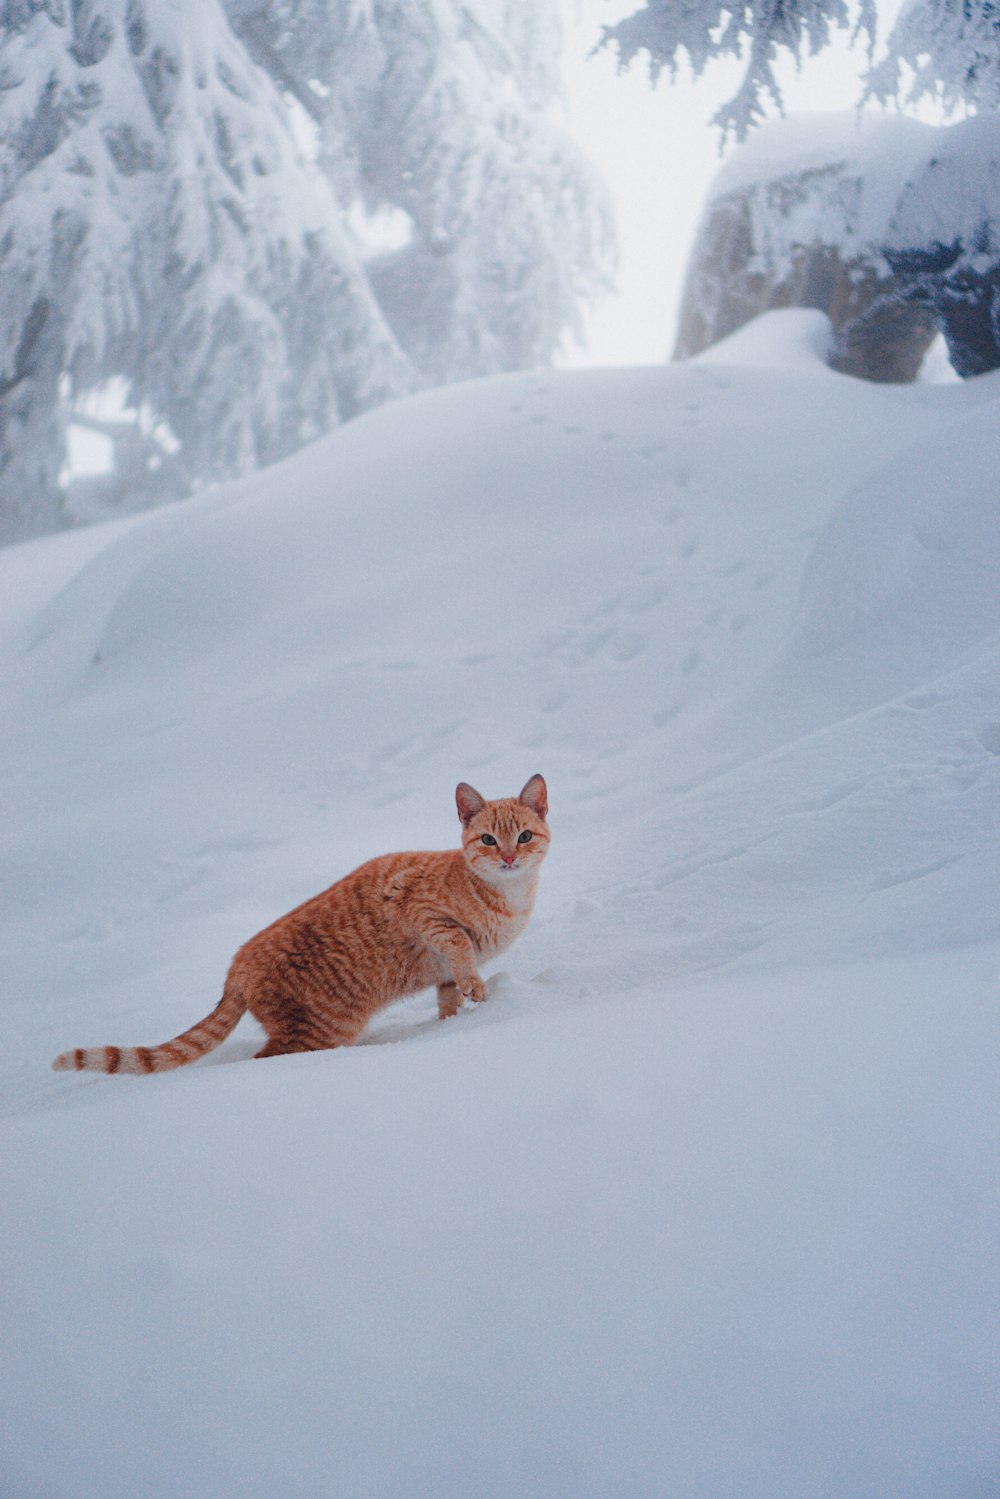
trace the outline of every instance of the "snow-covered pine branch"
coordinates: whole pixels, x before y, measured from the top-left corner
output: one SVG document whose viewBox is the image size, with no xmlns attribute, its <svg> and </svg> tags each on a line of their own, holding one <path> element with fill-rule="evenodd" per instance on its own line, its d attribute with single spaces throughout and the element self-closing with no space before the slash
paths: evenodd
<svg viewBox="0 0 1000 1499">
<path fill-rule="evenodd" d="M 714 122 L 740 140 L 763 118 L 767 96 L 780 107 L 781 95 L 772 66 L 782 51 L 797 61 L 826 47 L 833 29 L 851 26 L 867 37 L 870 53 L 875 45 L 876 0 L 861 0 L 856 8 L 842 0 L 751 0 L 735 6 L 722 0 L 647 0 L 642 8 L 604 31 L 602 45 L 614 45 L 624 68 L 641 52 L 646 53 L 654 81 L 663 69 L 676 70 L 679 54 L 684 53 L 698 76 L 711 60 L 728 54 L 745 59 L 744 73 L 736 94 L 718 111 Z M 1000 107 L 1000 11 L 995 0 L 907 0 L 888 38 L 883 58 L 869 72 L 867 93 L 886 102 L 932 95 L 951 109 L 962 104 L 991 109 Z"/>
<path fill-rule="evenodd" d="M 951 110 L 964 103 L 980 110 L 1000 109 L 1000 9 L 994 0 L 907 0 L 888 38 L 886 57 L 869 76 L 869 93 L 885 102 L 898 100 L 905 88 L 905 98 L 911 103 L 927 95 L 937 98 Z M 910 69 L 907 81 L 902 65 Z"/>
<path fill-rule="evenodd" d="M 735 96 L 720 108 L 714 119 L 724 134 L 741 139 L 764 117 L 767 96 L 780 106 L 781 92 L 772 67 L 781 49 L 799 61 L 804 54 L 815 54 L 829 43 L 832 31 L 852 24 L 852 13 L 845 0 L 749 0 L 736 6 L 721 0 L 648 0 L 644 7 L 615 25 L 605 28 L 601 44 L 615 47 L 621 67 L 627 67 L 640 51 L 647 54 L 650 73 L 654 83 L 665 68 L 675 74 L 680 53 L 685 53 L 696 76 L 700 76 L 709 62 L 723 56 L 747 57 L 743 76 Z M 875 33 L 875 0 L 861 0 L 853 25 L 873 40 Z"/>
</svg>

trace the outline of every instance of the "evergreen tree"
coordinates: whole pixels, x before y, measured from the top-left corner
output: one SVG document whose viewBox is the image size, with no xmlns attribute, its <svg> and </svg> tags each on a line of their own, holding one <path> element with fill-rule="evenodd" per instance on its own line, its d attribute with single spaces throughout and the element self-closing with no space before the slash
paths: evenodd
<svg viewBox="0 0 1000 1499">
<path fill-rule="evenodd" d="M 876 0 L 861 0 L 855 20 L 845 0 L 748 0 L 736 8 L 719 0 L 648 0 L 640 10 L 604 31 L 603 44 L 615 46 L 624 67 L 640 52 L 646 52 L 654 81 L 663 68 L 675 69 L 682 49 L 698 76 L 712 58 L 728 55 L 747 58 L 738 92 L 718 111 L 714 122 L 740 139 L 764 116 L 766 96 L 781 105 L 780 89 L 774 74 L 774 63 L 782 49 L 799 61 L 804 53 L 816 53 L 829 42 L 832 30 L 854 24 L 873 51 L 876 32 Z M 884 101 L 898 100 L 905 87 L 908 101 L 932 94 L 951 107 L 962 103 L 991 110 L 1000 103 L 1000 9 L 995 0 L 908 0 L 888 37 L 884 58 L 869 76 L 868 91 Z"/>
<path fill-rule="evenodd" d="M 0 494 L 4 539 L 50 528 L 60 520 L 63 432 L 72 401 L 114 375 L 126 380 L 133 404 L 145 403 L 172 430 L 187 484 L 224 478 L 278 457 L 339 419 L 412 384 L 412 373 L 384 321 L 342 228 L 336 199 L 323 176 L 302 159 L 273 81 L 250 63 L 215 0 L 184 6 L 144 0 L 8 1 L 2 19 L 0 145 L 0 348 L 4 362 L 0 417 Z"/>
<path fill-rule="evenodd" d="M 375 221 L 392 212 L 398 244 L 368 261 L 372 285 L 400 342 L 425 378 L 438 381 L 544 363 L 577 318 L 580 302 L 605 282 L 614 235 L 607 197 L 579 152 L 550 116 L 561 94 L 557 69 L 561 38 L 553 6 L 517 0 L 380 0 L 345 4 L 343 0 L 226 0 L 228 15 L 253 56 L 300 101 L 319 131 L 319 159 L 344 200 Z"/>
<path fill-rule="evenodd" d="M 911 0 L 902 8 L 888 40 L 885 59 L 873 70 L 868 83 L 873 95 L 885 101 L 900 99 L 906 79 L 902 64 L 911 69 L 911 80 L 904 96 L 912 103 L 926 96 L 938 98 L 950 109 L 969 104 L 980 111 L 1000 109 L 1000 10 L 994 0 Z"/>
<path fill-rule="evenodd" d="M 67 422 L 89 394 L 116 378 L 141 419 L 120 446 L 128 509 L 269 463 L 357 411 L 425 382 L 547 359 L 572 317 L 576 296 L 598 283 L 606 247 L 607 210 L 590 174 L 547 120 L 554 82 L 531 23 L 487 28 L 471 4 L 299 0 L 0 0 L 0 540 L 46 531 L 67 520 L 61 484 Z M 360 205 L 405 211 L 409 240 L 371 267 L 355 229 Z"/>
</svg>

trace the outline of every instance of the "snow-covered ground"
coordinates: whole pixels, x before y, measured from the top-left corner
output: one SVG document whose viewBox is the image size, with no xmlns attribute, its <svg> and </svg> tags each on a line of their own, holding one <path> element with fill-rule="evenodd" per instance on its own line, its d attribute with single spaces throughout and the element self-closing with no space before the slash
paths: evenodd
<svg viewBox="0 0 1000 1499">
<path fill-rule="evenodd" d="M 773 314 L 687 366 L 512 376 L 434 392 L 373 412 L 255 479 L 166 510 L 0 552 L 0 783 L 3 789 L 0 1494 L 11 1499 L 988 1499 L 1000 1468 L 991 1382 L 997 991 L 1000 986 L 1000 377 L 903 389 L 863 385 L 824 368 L 819 314 Z M 489 1002 L 439 1024 L 430 994 L 388 1011 L 357 1049 L 255 1062 L 252 1023 L 197 1067 L 147 1078 L 52 1075 L 48 1061 L 66 1046 L 164 1041 L 214 1006 L 231 953 L 254 930 L 371 854 L 455 842 L 454 783 L 509 795 L 535 770 L 548 778 L 554 839 L 533 924 L 491 977 Z"/>
</svg>

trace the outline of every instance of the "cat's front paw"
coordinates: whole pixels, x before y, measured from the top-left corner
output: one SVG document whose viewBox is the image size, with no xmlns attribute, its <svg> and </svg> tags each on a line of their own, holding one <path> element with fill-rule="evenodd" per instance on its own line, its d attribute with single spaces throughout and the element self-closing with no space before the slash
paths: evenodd
<svg viewBox="0 0 1000 1499">
<path fill-rule="evenodd" d="M 486 989 L 484 981 L 477 975 L 458 986 L 463 998 L 479 1002 L 486 998 Z"/>
</svg>

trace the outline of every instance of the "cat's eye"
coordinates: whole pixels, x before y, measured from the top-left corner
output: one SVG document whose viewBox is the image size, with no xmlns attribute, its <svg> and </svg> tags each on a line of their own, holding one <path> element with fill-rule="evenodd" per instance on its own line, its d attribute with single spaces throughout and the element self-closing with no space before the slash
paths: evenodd
<svg viewBox="0 0 1000 1499">
<path fill-rule="evenodd" d="M 532 839 L 533 835 L 530 830 L 525 830 L 520 833 L 517 843 L 522 844 L 526 843 Z"/>
<path fill-rule="evenodd" d="M 484 845 L 491 846 L 496 846 L 497 841 L 493 835 L 487 834 L 483 834 L 481 837 L 481 841 Z"/>
</svg>

